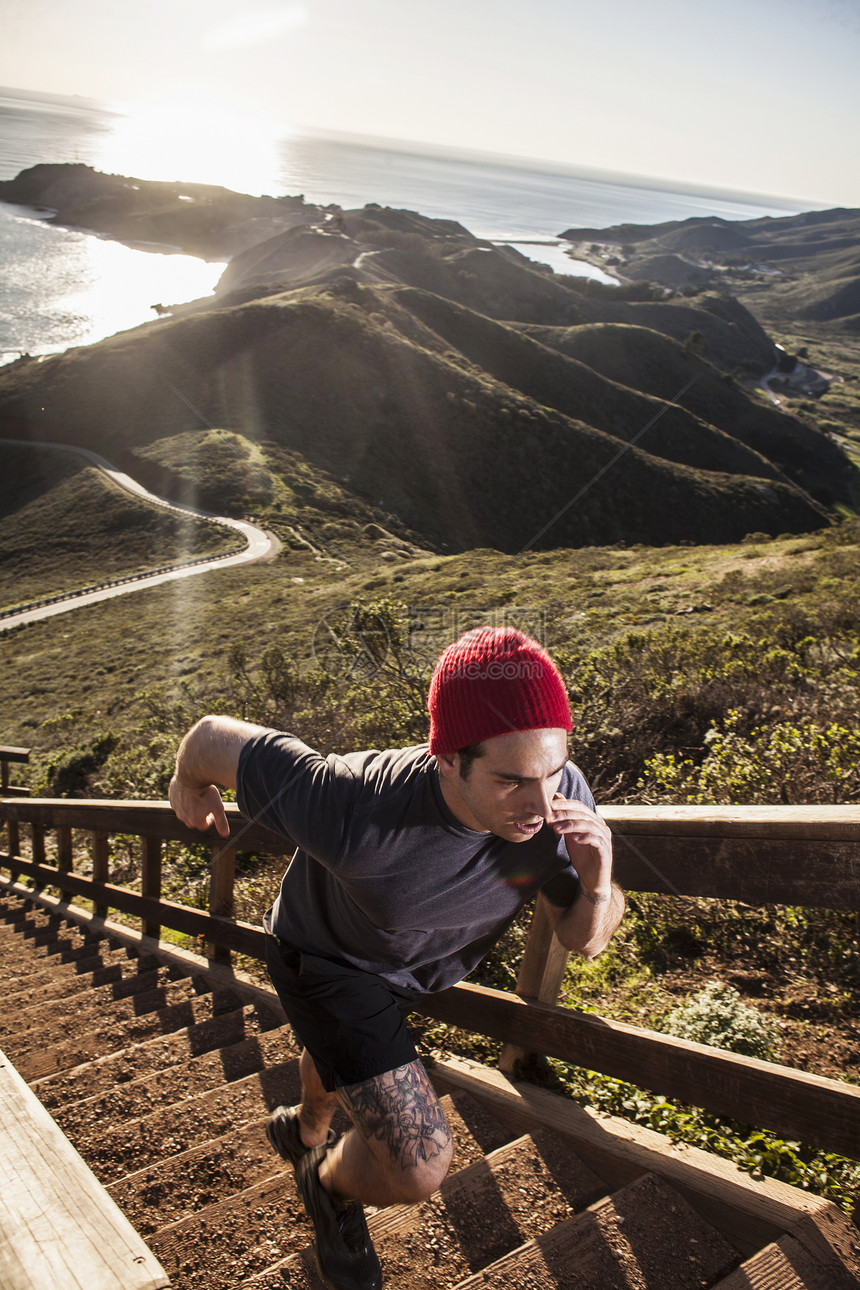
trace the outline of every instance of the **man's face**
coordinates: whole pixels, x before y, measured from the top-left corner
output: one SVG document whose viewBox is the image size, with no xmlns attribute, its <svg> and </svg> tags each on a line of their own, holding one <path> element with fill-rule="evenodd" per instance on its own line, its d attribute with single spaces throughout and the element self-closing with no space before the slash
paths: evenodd
<svg viewBox="0 0 860 1290">
<path fill-rule="evenodd" d="M 460 774 L 459 754 L 438 758 L 440 781 L 446 804 L 460 822 L 473 830 L 492 833 L 510 842 L 523 842 L 536 835 L 552 809 L 552 798 L 558 788 L 567 758 L 567 733 L 561 729 L 545 729 L 510 733 L 483 741 L 483 753 L 472 762 L 466 780 Z"/>
</svg>

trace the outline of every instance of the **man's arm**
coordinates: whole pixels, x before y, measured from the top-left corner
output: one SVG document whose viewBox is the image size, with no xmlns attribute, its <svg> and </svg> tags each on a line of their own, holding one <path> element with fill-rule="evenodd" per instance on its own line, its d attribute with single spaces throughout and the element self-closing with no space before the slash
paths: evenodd
<svg viewBox="0 0 860 1290">
<path fill-rule="evenodd" d="M 175 771 L 168 790 L 169 801 L 179 819 L 190 827 L 206 831 L 212 824 L 223 838 L 229 837 L 229 827 L 218 786 L 235 790 L 238 764 L 241 751 L 250 738 L 265 732 L 267 728 L 222 716 L 208 716 L 201 719 L 184 737 L 177 753 Z"/>
<path fill-rule="evenodd" d="M 612 835 L 605 822 L 585 805 L 556 795 L 548 822 L 556 833 L 564 837 L 569 857 L 580 879 L 579 892 L 571 904 L 564 909 L 547 901 L 547 908 L 557 937 L 565 947 L 580 954 L 587 959 L 597 956 L 607 945 L 620 923 L 625 909 L 625 898 L 621 889 L 612 880 Z"/>
</svg>

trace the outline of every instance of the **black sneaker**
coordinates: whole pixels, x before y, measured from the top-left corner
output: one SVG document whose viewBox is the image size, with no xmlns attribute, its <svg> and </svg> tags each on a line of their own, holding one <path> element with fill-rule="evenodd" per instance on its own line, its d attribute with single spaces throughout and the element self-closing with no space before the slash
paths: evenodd
<svg viewBox="0 0 860 1290">
<path fill-rule="evenodd" d="M 358 1201 L 335 1202 L 318 1179 L 318 1168 L 328 1149 L 324 1144 L 304 1154 L 296 1170 L 298 1190 L 314 1226 L 316 1237 L 314 1255 L 317 1271 L 329 1290 L 379 1290 L 382 1284 L 381 1268 L 369 1234 L 362 1205 Z"/>
<path fill-rule="evenodd" d="M 312 1149 L 305 1146 L 301 1138 L 298 1107 L 279 1106 L 275 1110 L 266 1129 L 266 1135 L 270 1144 L 279 1155 L 296 1167 L 305 1154 Z M 326 1141 L 323 1145 L 327 1148 L 333 1146 L 340 1135 L 329 1129 Z"/>
</svg>

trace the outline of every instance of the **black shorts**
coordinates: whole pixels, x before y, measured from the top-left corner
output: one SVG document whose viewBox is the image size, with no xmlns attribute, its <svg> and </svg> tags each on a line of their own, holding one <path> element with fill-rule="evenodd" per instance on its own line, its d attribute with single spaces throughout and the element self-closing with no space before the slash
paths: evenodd
<svg viewBox="0 0 860 1290">
<path fill-rule="evenodd" d="M 351 1086 L 417 1060 L 417 1050 L 404 1022 L 415 994 L 400 991 L 378 976 L 299 951 L 268 932 L 265 942 L 267 969 L 297 1040 L 311 1055 L 324 1088 L 331 1093 L 339 1086 Z"/>
</svg>

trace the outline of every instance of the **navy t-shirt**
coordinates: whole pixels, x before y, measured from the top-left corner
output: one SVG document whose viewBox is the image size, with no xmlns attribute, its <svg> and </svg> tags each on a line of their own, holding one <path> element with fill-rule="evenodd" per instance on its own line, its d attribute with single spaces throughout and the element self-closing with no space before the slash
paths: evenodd
<svg viewBox="0 0 860 1290">
<path fill-rule="evenodd" d="M 254 737 L 242 748 L 237 775 L 237 799 L 243 814 L 292 839 L 299 848 L 287 870 L 270 918 L 271 931 L 304 954 L 378 974 L 403 991 L 435 992 L 462 980 L 481 960 L 521 908 L 551 879 L 563 872 L 564 904 L 577 889 L 564 841 L 545 825 L 535 836 L 518 844 L 467 828 L 454 817 L 444 802 L 435 761 L 425 745 L 395 750 L 362 752 L 324 758 L 292 735 L 270 731 Z M 594 809 L 594 800 L 580 771 L 568 761 L 558 791 Z"/>
</svg>

